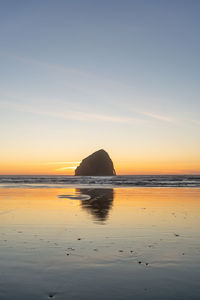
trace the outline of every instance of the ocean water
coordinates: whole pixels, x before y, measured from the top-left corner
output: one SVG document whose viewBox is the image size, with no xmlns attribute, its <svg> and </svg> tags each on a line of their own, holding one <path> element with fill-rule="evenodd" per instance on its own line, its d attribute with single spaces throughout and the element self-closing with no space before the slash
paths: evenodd
<svg viewBox="0 0 200 300">
<path fill-rule="evenodd" d="M 70 187 L 68 186 L 84 187 L 89 186 L 100 187 L 104 186 L 105 187 L 200 187 L 200 175 L 149 175 L 109 176 L 63 176 L 41 176 L 37 175 L 17 176 L 5 176 L 1 175 L 0 178 L 0 187 L 54 187 L 63 186 Z"/>
<path fill-rule="evenodd" d="M 0 176 L 0 300 L 35 300 L 52 299 L 63 300 L 67 299 L 84 300 L 125 300 L 199 300 L 200 288 L 200 191 L 198 176 L 132 176 L 98 177 L 46 176 Z"/>
</svg>

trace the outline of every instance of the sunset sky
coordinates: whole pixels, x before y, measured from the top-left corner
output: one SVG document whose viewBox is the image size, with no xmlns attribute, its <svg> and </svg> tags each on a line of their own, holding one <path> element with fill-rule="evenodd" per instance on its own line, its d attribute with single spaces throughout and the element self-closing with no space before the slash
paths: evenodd
<svg viewBox="0 0 200 300">
<path fill-rule="evenodd" d="M 0 174 L 73 174 L 75 168 L 84 157 L 99 149 L 105 149 L 111 156 L 118 174 L 200 174 L 200 44 L 200 0 L 171 0 L 165 1 L 155 0 L 102 0 L 98 1 L 90 0 L 40 0 L 9 0 L 0 2 L 0 163 Z"/>
</svg>

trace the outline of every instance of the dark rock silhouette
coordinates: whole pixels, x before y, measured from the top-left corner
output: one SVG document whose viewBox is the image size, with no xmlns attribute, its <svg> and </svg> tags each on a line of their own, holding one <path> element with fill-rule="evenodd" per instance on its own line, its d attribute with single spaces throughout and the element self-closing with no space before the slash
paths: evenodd
<svg viewBox="0 0 200 300">
<path fill-rule="evenodd" d="M 90 199 L 81 201 L 81 205 L 83 209 L 85 209 L 90 213 L 92 214 L 95 220 L 102 223 L 103 222 L 108 218 L 109 212 L 112 207 L 113 203 L 114 193 L 113 189 L 107 189 L 103 188 L 105 189 L 77 189 L 77 192 L 81 194 L 88 195 L 92 198 Z"/>
<path fill-rule="evenodd" d="M 75 176 L 112 176 L 116 175 L 114 168 L 113 163 L 107 152 L 105 150 L 101 149 L 101 150 L 95 152 L 84 159 L 82 161 L 75 171 Z"/>
</svg>

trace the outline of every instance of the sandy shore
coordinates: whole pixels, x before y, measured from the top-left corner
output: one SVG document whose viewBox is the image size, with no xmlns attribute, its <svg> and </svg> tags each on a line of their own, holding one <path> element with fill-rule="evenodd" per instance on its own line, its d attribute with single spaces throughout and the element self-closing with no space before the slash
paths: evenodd
<svg viewBox="0 0 200 300">
<path fill-rule="evenodd" d="M 1 188 L 0 196 L 0 299 L 62 299 L 188 299 L 199 299 L 200 289 L 199 281 L 200 271 L 200 188 L 132 188 L 98 189 L 17 189 L 11 189 Z"/>
</svg>

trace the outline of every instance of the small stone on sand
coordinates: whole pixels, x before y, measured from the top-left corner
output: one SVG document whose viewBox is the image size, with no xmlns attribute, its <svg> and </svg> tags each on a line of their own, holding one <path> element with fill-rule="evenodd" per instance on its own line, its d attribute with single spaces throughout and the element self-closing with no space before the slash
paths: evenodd
<svg viewBox="0 0 200 300">
<path fill-rule="evenodd" d="M 48 297 L 51 298 L 53 298 L 55 295 L 55 293 L 49 293 Z"/>
</svg>

